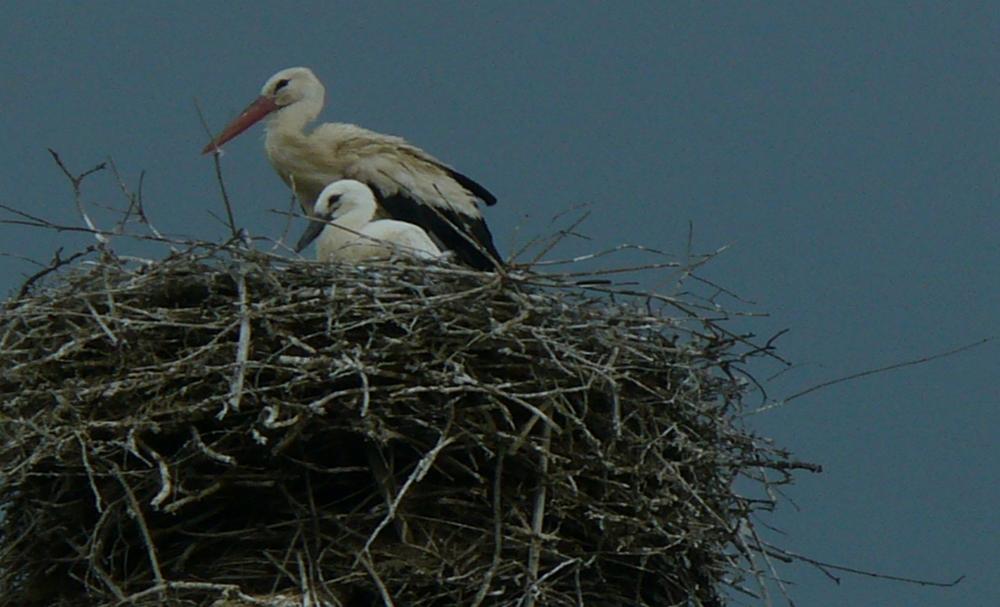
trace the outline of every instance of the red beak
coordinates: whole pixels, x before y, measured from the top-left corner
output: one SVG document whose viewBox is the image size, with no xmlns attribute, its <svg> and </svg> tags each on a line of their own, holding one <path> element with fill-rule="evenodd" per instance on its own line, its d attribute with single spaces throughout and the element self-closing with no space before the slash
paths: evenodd
<svg viewBox="0 0 1000 607">
<path fill-rule="evenodd" d="M 254 124 L 279 108 L 272 99 L 262 95 L 253 102 L 235 119 L 230 123 L 210 142 L 203 148 L 202 155 L 220 149 L 222 145 L 240 134 Z"/>
</svg>

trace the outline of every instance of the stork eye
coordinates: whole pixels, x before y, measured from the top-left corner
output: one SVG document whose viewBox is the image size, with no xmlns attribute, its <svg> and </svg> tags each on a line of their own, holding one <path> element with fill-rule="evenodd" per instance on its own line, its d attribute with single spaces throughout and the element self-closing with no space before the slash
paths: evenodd
<svg viewBox="0 0 1000 607">
<path fill-rule="evenodd" d="M 336 204 L 340 201 L 342 194 L 332 194 L 328 199 L 328 203 L 331 207 L 332 206 Z"/>
<path fill-rule="evenodd" d="M 275 85 L 273 92 L 276 93 L 280 90 L 285 87 L 290 83 L 290 79 L 283 79 L 278 81 Z"/>
</svg>

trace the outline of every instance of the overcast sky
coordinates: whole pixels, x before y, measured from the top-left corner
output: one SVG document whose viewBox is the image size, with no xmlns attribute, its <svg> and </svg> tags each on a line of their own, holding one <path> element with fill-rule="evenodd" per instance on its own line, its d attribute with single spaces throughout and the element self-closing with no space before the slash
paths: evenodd
<svg viewBox="0 0 1000 607">
<path fill-rule="evenodd" d="M 729 246 L 702 274 L 754 303 L 732 305 L 769 315 L 743 324 L 762 336 L 790 329 L 777 345 L 797 366 L 766 385 L 776 399 L 827 379 L 936 353 L 1000 334 L 1000 3 L 840 3 L 818 2 L 642 3 L 530 2 L 316 3 L 159 2 L 8 2 L 0 26 L 5 51 L 0 66 L 0 202 L 61 222 L 75 224 L 71 192 L 45 150 L 54 147 L 73 169 L 82 170 L 111 157 L 131 187 L 145 170 L 144 197 L 158 228 L 214 240 L 225 232 L 209 213 L 221 213 L 211 160 L 198 154 L 206 140 L 193 105 L 197 98 L 214 130 L 240 111 L 275 70 L 310 65 L 327 86 L 326 120 L 354 122 L 409 139 L 489 187 L 501 201 L 485 213 L 502 253 L 509 253 L 530 234 L 546 233 L 550 216 L 587 202 L 594 214 L 581 230 L 593 239 L 572 243 L 566 254 L 637 242 L 683 256 L 690 223 L 699 252 Z M 1000 434 L 997 341 L 948 358 L 831 387 L 754 418 L 755 428 L 826 471 L 799 479 L 784 507 L 767 521 L 783 530 L 782 545 L 817 559 L 901 576 L 945 580 L 968 576 L 954 589 L 927 588 L 845 575 L 839 586 L 805 565 L 783 569 L 798 605 L 1000 605 Z M 256 235 L 280 236 L 289 193 L 265 161 L 260 128 L 229 144 L 223 163 L 239 222 Z M 84 237 L 0 226 L 0 253 L 41 260 L 90 243 Z M 0 257 L 0 292 L 9 293 L 34 266 L 16 257 Z M 87 205 L 120 204 L 114 182 L 100 174 L 84 187 Z"/>
</svg>

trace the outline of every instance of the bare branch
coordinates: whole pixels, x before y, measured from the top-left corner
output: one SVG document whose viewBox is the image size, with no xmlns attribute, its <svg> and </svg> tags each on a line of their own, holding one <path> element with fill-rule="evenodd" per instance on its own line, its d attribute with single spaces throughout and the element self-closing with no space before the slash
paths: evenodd
<svg viewBox="0 0 1000 607">
<path fill-rule="evenodd" d="M 220 190 L 224 207 L 226 212 L 227 224 L 230 229 L 233 238 L 238 238 L 239 232 L 222 172 L 220 159 L 222 154 L 222 149 L 217 147 L 212 154 L 216 180 Z M 203 112 L 197 99 L 193 100 L 199 120 L 205 132 L 211 137 L 211 131 L 205 118 Z"/>
<path fill-rule="evenodd" d="M 986 344 L 996 339 L 993 337 L 988 337 L 956 348 L 935 354 L 922 357 L 856 373 L 820 383 L 795 393 L 770 405 L 758 409 L 753 413 L 758 413 L 786 405 L 793 400 L 824 388 L 841 383 L 906 367 L 918 365 L 948 357 Z"/>
<path fill-rule="evenodd" d="M 81 186 L 84 180 L 89 176 L 106 168 L 106 163 L 101 163 L 90 169 L 78 175 L 72 174 L 67 168 L 56 151 L 49 148 L 49 152 L 58 166 L 64 174 L 71 182 L 74 195 L 74 201 L 78 212 L 86 227 L 94 236 L 102 247 L 107 246 L 109 241 L 104 232 L 98 229 L 87 213 L 83 205 L 81 197 Z"/>
</svg>

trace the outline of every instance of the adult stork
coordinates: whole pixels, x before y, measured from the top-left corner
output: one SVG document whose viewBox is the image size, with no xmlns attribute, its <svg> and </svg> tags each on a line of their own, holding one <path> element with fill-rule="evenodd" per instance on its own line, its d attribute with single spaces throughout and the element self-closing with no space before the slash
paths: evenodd
<svg viewBox="0 0 1000 607">
<path fill-rule="evenodd" d="M 298 198 L 307 214 L 311 214 L 318 195 L 330 183 L 344 179 L 353 179 L 370 187 L 384 212 L 394 219 L 423 227 L 442 249 L 454 251 L 458 260 L 475 269 L 488 270 L 496 268 L 501 259 L 478 205 L 496 203 L 495 196 L 470 178 L 399 137 L 382 134 L 348 123 L 324 123 L 312 129 L 307 128 L 317 117 L 324 104 L 325 88 L 311 70 L 303 66 L 281 70 L 266 81 L 258 97 L 201 151 L 207 153 L 215 150 L 265 117 L 265 147 L 270 163 Z"/>
<path fill-rule="evenodd" d="M 296 247 L 299 252 L 315 239 L 317 243 L 317 259 L 324 261 L 361 261 L 369 259 L 383 259 L 398 255 L 427 259 L 434 259 L 443 256 L 441 251 L 422 228 L 414 224 L 391 219 L 376 219 L 377 203 L 374 195 L 368 186 L 355 180 L 340 180 L 329 185 L 322 191 L 316 201 L 310 224 Z"/>
</svg>

